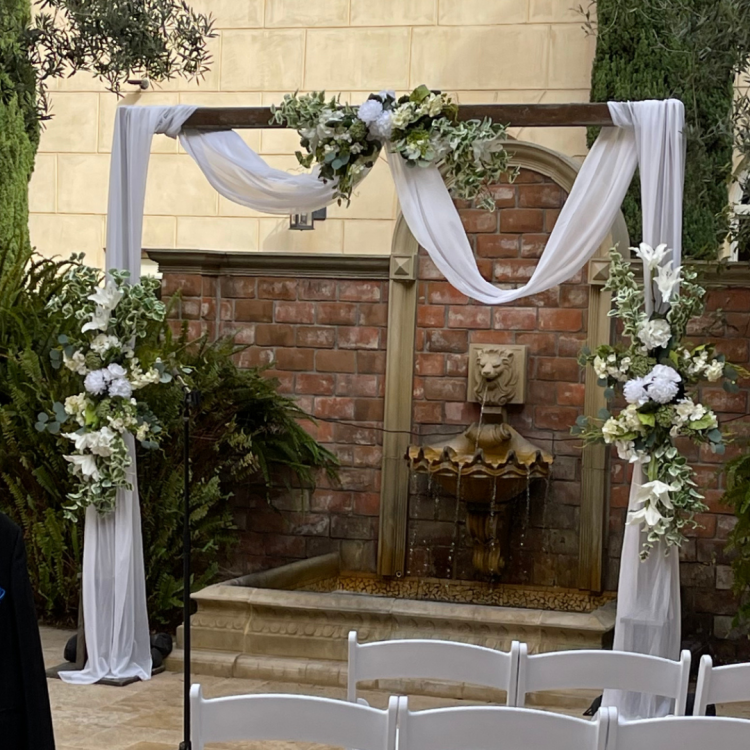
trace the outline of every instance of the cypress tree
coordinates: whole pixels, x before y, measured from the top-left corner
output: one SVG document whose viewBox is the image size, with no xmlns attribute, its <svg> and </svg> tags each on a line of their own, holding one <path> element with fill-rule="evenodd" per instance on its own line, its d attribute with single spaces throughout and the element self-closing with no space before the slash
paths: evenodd
<svg viewBox="0 0 750 750">
<path fill-rule="evenodd" d="M 714 258 L 727 230 L 725 214 L 732 157 L 733 52 L 728 48 L 736 42 L 730 32 L 731 15 L 724 11 L 734 3 L 721 0 L 597 0 L 597 44 L 592 76 L 591 101 L 679 98 L 685 104 L 688 148 L 686 167 L 684 201 L 683 253 L 694 258 Z M 632 242 L 641 238 L 640 191 L 635 178 L 623 207 Z M 723 39 L 727 47 L 726 53 L 719 49 Z"/>
<path fill-rule="evenodd" d="M 29 58 L 26 36 L 31 14 L 29 0 L 4 0 L 0 9 L 0 248 L 8 248 L 14 255 L 27 251 L 29 247 L 28 224 L 28 183 L 33 170 L 34 157 L 39 140 L 39 127 L 36 106 L 36 75 Z"/>
</svg>

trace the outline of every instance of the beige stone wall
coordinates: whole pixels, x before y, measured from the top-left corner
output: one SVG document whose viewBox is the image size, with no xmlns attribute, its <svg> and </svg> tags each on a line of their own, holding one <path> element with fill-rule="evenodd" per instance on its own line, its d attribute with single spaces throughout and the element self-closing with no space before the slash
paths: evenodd
<svg viewBox="0 0 750 750">
<path fill-rule="evenodd" d="M 193 0 L 193 5 L 214 14 L 218 36 L 211 43 L 214 59 L 211 70 L 200 84 L 176 80 L 141 93 L 130 92 L 120 101 L 129 104 L 196 104 L 208 106 L 266 105 L 279 101 L 284 92 L 324 89 L 355 103 L 385 86 L 403 92 L 421 83 L 453 93 L 460 103 L 587 101 L 594 41 L 584 35 L 570 0 Z M 381 162 L 364 183 L 349 208 L 329 207 L 328 219 L 312 232 L 290 232 L 285 218 L 263 216 L 220 198 L 175 141 L 159 135 L 154 141 L 146 203 L 143 247 L 367 253 L 388 253 L 398 204 L 386 165 Z M 92 263 L 103 264 L 108 165 L 116 97 L 87 76 L 78 76 L 54 83 L 52 99 L 54 117 L 43 135 L 31 188 L 31 233 L 36 247 L 47 255 L 84 251 Z M 293 153 L 299 142 L 294 132 L 268 130 L 243 132 L 246 141 L 276 167 L 297 168 Z M 512 134 L 577 157 L 586 153 L 583 129 L 523 129 Z"/>
</svg>

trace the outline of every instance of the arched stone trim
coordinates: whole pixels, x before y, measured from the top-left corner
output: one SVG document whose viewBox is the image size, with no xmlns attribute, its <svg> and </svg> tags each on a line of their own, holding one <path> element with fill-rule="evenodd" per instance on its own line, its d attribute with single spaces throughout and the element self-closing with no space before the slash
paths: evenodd
<svg viewBox="0 0 750 750">
<path fill-rule="evenodd" d="M 402 575 L 405 571 L 409 476 L 404 458 L 410 441 L 415 330 L 417 299 L 416 270 L 418 245 L 400 213 L 392 237 L 385 403 L 378 567 L 380 575 Z M 603 551 L 608 477 L 608 455 L 603 445 L 585 448 L 583 455 L 579 561 L 579 586 L 584 589 L 601 591 Z M 587 344 L 592 348 L 610 341 L 611 320 L 607 315 L 611 302 L 611 294 L 602 291 L 608 264 L 595 261 L 607 259 L 609 248 L 616 244 L 623 248 L 630 246 L 623 216 L 619 213 L 614 225 L 589 266 L 590 295 Z M 537 172 L 551 179 L 569 194 L 580 166 L 569 158 L 543 146 L 521 141 L 509 140 L 506 145 L 511 155 L 511 165 Z M 586 372 L 585 414 L 594 417 L 605 403 L 593 372 Z"/>
</svg>

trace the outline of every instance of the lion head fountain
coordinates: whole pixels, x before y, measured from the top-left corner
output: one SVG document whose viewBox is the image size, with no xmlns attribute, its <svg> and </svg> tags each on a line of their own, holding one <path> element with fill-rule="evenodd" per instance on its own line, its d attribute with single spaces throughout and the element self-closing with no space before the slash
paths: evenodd
<svg viewBox="0 0 750 750">
<path fill-rule="evenodd" d="M 468 397 L 482 405 L 480 421 L 472 424 L 460 435 L 449 440 L 422 446 L 413 445 L 409 447 L 407 458 L 413 471 L 426 473 L 437 478 L 443 488 L 467 504 L 467 525 L 473 546 L 473 565 L 478 571 L 496 577 L 505 567 L 505 553 L 514 498 L 526 492 L 531 479 L 548 477 L 553 456 L 529 442 L 505 421 L 505 405 L 523 403 L 525 396 L 525 347 L 482 346 L 472 346 L 470 357 Z"/>
</svg>

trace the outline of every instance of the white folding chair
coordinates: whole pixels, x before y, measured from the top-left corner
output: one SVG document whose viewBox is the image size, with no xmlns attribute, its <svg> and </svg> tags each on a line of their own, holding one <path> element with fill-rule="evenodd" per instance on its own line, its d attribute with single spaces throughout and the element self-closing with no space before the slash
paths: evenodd
<svg viewBox="0 0 750 750">
<path fill-rule="evenodd" d="M 516 706 L 525 705 L 526 694 L 530 692 L 559 689 L 614 689 L 640 692 L 675 699 L 675 715 L 684 716 L 687 695 L 690 665 L 690 651 L 683 650 L 679 662 L 657 657 L 620 651 L 586 650 L 554 652 L 528 656 L 526 643 L 520 645 Z"/>
<path fill-rule="evenodd" d="M 750 701 L 750 663 L 713 668 L 711 656 L 705 655 L 701 658 L 695 695 L 694 716 L 705 716 L 707 705 L 711 704 Z"/>
<path fill-rule="evenodd" d="M 256 741 L 295 741 L 366 750 L 395 750 L 398 698 L 391 698 L 388 709 L 382 710 L 332 699 L 308 696 L 274 694 L 233 696 L 204 700 L 200 684 L 194 684 L 191 689 L 192 734 L 192 750 L 203 750 L 206 742 Z"/>
<path fill-rule="evenodd" d="M 496 688 L 507 692 L 507 706 L 515 705 L 518 657 L 520 644 L 514 641 L 509 652 L 505 652 L 469 644 L 450 641 L 412 639 L 384 641 L 362 644 L 358 644 L 357 631 L 350 631 L 349 638 L 347 684 L 347 699 L 357 703 L 357 683 L 364 681 L 391 679 L 427 679 L 457 682 Z"/>
<path fill-rule="evenodd" d="M 671 716 L 662 718 L 631 721 L 618 720 L 616 709 L 612 708 L 606 709 L 599 713 L 609 712 L 610 716 L 608 723 L 609 731 L 606 750 L 711 750 L 716 747 L 725 750 L 745 750 L 750 747 L 750 721 L 742 719 L 709 717 L 681 717 Z"/>
<path fill-rule="evenodd" d="M 496 706 L 478 706 L 434 709 L 412 712 L 408 710 L 407 698 L 401 697 L 398 705 L 399 750 L 604 750 L 607 736 L 608 713 L 603 712 L 593 721 L 530 709 Z"/>
</svg>

